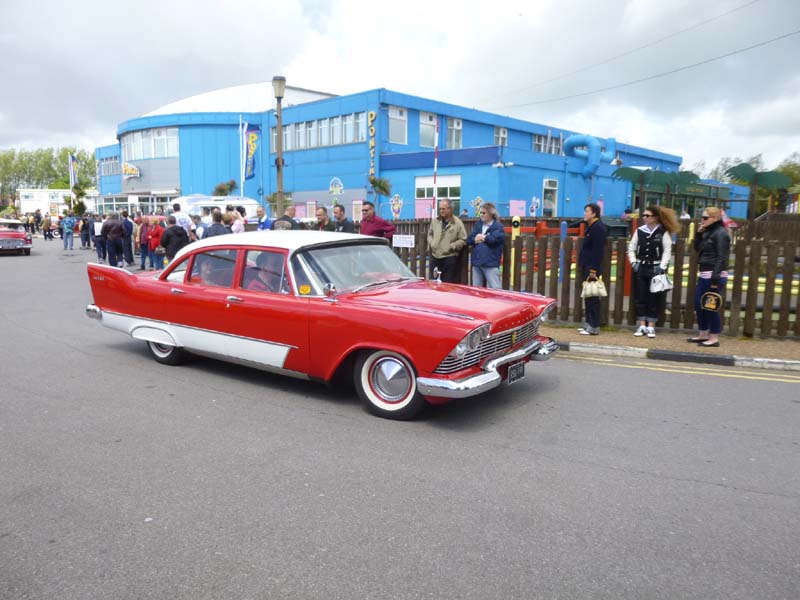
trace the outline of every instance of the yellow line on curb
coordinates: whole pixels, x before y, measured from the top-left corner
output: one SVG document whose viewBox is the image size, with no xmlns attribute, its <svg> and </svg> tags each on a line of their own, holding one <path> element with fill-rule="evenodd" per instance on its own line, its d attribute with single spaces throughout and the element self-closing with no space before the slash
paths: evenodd
<svg viewBox="0 0 800 600">
<path fill-rule="evenodd" d="M 794 380 L 800 381 L 800 375 L 793 375 L 789 373 L 776 373 L 764 370 L 754 371 L 739 370 L 737 367 L 716 366 L 712 365 L 706 366 L 693 366 L 687 365 L 683 368 L 687 370 L 697 371 L 701 373 L 706 372 L 717 373 L 721 371 L 736 374 L 760 376 L 764 377 L 777 376 Z M 637 364 L 644 366 L 649 366 L 647 363 L 639 362 Z"/>
<path fill-rule="evenodd" d="M 633 369 L 657 371 L 671 373 L 711 376 L 711 377 L 730 378 L 760 381 L 800 384 L 800 380 L 792 379 L 784 379 L 777 377 L 769 377 L 745 376 L 711 371 L 707 372 L 696 372 L 686 369 L 660 367 L 644 366 L 633 364 L 625 364 L 613 362 L 606 362 L 608 366 Z M 584 357 L 579 358 L 575 357 L 561 357 L 567 360 L 587 361 Z"/>
</svg>

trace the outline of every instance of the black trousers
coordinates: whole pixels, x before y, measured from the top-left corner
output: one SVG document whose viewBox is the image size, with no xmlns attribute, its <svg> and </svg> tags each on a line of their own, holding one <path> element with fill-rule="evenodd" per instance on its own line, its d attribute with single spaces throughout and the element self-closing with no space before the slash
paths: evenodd
<svg viewBox="0 0 800 600">
<path fill-rule="evenodd" d="M 650 283 L 655 274 L 655 269 L 657 265 L 649 264 L 641 264 L 634 278 L 634 292 L 636 319 L 651 322 L 658 322 L 663 312 L 665 306 L 666 294 L 665 292 L 655 294 L 650 292 Z"/>
<path fill-rule="evenodd" d="M 600 324 L 601 301 L 600 297 L 588 297 L 584 299 L 585 321 L 588 326 L 594 329 L 599 329 Z M 589 269 L 584 269 L 582 273 L 583 282 L 589 275 Z"/>
<path fill-rule="evenodd" d="M 133 255 L 132 240 L 132 236 L 124 236 L 122 241 L 123 247 L 123 254 L 125 262 L 129 265 L 133 263 Z"/>
<path fill-rule="evenodd" d="M 453 283 L 461 283 L 458 268 L 459 264 L 457 255 L 455 256 L 441 258 L 431 257 L 431 276 L 432 278 L 433 269 L 438 268 L 441 273 L 440 278 L 442 282 Z"/>
</svg>

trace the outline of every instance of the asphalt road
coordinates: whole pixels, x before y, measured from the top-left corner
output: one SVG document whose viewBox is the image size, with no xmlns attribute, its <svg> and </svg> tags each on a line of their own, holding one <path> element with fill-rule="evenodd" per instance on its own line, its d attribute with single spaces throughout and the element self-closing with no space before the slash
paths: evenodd
<svg viewBox="0 0 800 600">
<path fill-rule="evenodd" d="M 797 599 L 800 587 L 800 375 L 620 359 L 567 357 L 529 366 L 525 380 L 474 399 L 435 408 L 419 421 L 404 423 L 382 420 L 364 413 L 353 394 L 199 358 L 185 367 L 162 367 L 150 358 L 143 344 L 106 329 L 82 315 L 90 296 L 84 265 L 94 255 L 37 240 L 32 257 L 0 256 L 3 301 L 0 307 L 0 595 L 1 599 L 454 598 L 598 598 Z"/>
</svg>

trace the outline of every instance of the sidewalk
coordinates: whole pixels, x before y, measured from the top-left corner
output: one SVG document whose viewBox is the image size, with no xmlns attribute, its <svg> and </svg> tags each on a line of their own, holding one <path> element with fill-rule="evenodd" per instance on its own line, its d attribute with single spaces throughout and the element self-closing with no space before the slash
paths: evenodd
<svg viewBox="0 0 800 600">
<path fill-rule="evenodd" d="M 686 338 L 697 333 L 692 331 L 657 330 L 657 338 L 633 337 L 633 328 L 604 328 L 598 336 L 586 336 L 578 334 L 577 325 L 550 322 L 541 326 L 540 333 L 556 339 L 562 347 L 562 351 L 637 357 L 676 361 L 800 371 L 800 341 L 793 339 L 784 340 L 774 339 L 720 337 L 720 348 L 705 348 L 687 342 Z"/>
</svg>

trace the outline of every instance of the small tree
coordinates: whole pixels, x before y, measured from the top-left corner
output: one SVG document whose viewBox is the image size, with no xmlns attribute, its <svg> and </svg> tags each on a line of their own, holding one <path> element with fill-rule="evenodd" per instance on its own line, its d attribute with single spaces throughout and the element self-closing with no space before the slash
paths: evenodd
<svg viewBox="0 0 800 600">
<path fill-rule="evenodd" d="M 212 193 L 213 196 L 227 196 L 232 195 L 232 192 L 238 187 L 235 180 L 232 179 L 227 182 L 222 182 L 217 184 L 214 189 Z"/>
<path fill-rule="evenodd" d="M 392 192 L 392 184 L 388 179 L 374 176 L 370 176 L 368 180 L 372 192 L 375 196 L 375 203 L 379 205 L 379 196 L 390 196 Z"/>
<path fill-rule="evenodd" d="M 774 190 L 782 188 L 787 188 L 791 185 L 792 181 L 790 177 L 778 171 L 759 171 L 752 165 L 748 163 L 742 163 L 727 169 L 726 174 L 730 176 L 732 180 L 744 183 L 750 186 L 750 193 L 748 205 L 748 220 L 751 221 L 755 219 L 756 215 L 756 203 L 759 186 L 763 188 Z"/>
</svg>

